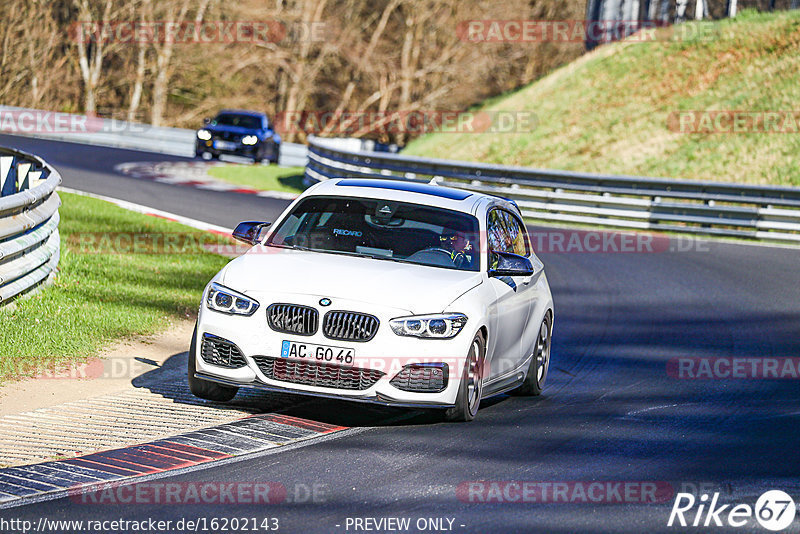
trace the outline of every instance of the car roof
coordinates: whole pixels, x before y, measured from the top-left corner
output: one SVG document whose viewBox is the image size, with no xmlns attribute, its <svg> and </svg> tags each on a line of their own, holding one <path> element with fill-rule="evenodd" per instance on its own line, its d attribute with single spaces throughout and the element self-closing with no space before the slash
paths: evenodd
<svg viewBox="0 0 800 534">
<path fill-rule="evenodd" d="M 474 213 L 476 206 L 482 202 L 505 205 L 510 203 L 501 198 L 486 194 L 454 188 L 419 182 L 400 180 L 361 178 L 343 178 L 326 180 L 317 184 L 309 191 L 309 195 L 320 196 L 349 196 L 409 202 L 421 204 L 470 213 Z"/>
<path fill-rule="evenodd" d="M 248 110 L 236 109 L 224 109 L 219 111 L 217 115 L 222 114 L 230 114 L 245 115 L 261 117 L 266 116 L 266 114 L 262 112 Z"/>
<path fill-rule="evenodd" d="M 461 201 L 470 197 L 473 193 L 463 190 L 416 182 L 382 180 L 370 179 L 341 179 L 335 184 L 340 187 L 366 187 L 424 194 L 436 196 L 442 198 Z"/>
</svg>

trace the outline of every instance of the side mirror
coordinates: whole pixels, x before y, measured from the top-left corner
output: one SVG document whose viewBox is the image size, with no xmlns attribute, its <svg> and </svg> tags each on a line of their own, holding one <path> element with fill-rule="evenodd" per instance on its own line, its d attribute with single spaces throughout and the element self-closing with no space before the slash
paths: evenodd
<svg viewBox="0 0 800 534">
<path fill-rule="evenodd" d="M 504 252 L 491 251 L 491 264 L 488 273 L 490 277 L 521 276 L 529 276 L 533 275 L 535 271 L 532 262 L 527 258 L 516 254 Z"/>
<path fill-rule="evenodd" d="M 211 118 L 207 117 L 206 116 L 203 120 L 203 124 L 206 125 L 210 124 L 211 120 Z"/>
<path fill-rule="evenodd" d="M 231 235 L 236 239 L 252 245 L 260 243 L 263 238 L 262 231 L 272 224 L 268 222 L 252 221 L 248 221 L 239 223 Z"/>
</svg>

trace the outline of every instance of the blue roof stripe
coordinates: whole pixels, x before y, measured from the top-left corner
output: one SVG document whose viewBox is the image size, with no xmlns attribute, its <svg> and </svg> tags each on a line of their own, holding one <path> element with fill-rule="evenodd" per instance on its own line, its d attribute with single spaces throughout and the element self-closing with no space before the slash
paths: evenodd
<svg viewBox="0 0 800 534">
<path fill-rule="evenodd" d="M 445 187 L 423 184 L 414 182 L 379 180 L 357 179 L 344 179 L 335 184 L 338 186 L 363 187 L 396 190 L 430 195 L 460 201 L 472 196 L 472 193 Z"/>
</svg>

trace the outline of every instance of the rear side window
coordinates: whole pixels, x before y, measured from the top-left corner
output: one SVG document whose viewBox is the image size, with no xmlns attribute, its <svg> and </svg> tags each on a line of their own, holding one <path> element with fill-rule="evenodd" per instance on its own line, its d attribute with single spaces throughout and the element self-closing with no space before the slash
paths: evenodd
<svg viewBox="0 0 800 534">
<path fill-rule="evenodd" d="M 487 231 L 488 231 L 488 242 L 490 251 L 508 252 L 512 252 L 513 247 L 508 233 L 499 210 L 496 209 L 489 212 Z"/>
<path fill-rule="evenodd" d="M 509 233 L 511 238 L 513 249 L 513 253 L 523 256 L 528 256 L 530 252 L 526 232 L 524 226 L 517 217 L 506 211 L 501 211 Z"/>
<path fill-rule="evenodd" d="M 530 250 L 525 229 L 521 221 L 514 215 L 502 209 L 494 209 L 490 211 L 488 221 L 488 238 L 490 250 L 513 253 L 522 256 L 529 256 Z"/>
</svg>

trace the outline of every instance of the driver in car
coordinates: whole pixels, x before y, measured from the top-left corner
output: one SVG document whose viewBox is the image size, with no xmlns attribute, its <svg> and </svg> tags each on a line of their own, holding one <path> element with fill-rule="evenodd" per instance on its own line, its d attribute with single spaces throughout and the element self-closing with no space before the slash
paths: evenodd
<svg viewBox="0 0 800 534">
<path fill-rule="evenodd" d="M 449 231 L 440 236 L 440 241 L 441 247 L 449 253 L 453 262 L 456 267 L 468 266 L 472 263 L 474 250 L 473 246 L 467 237 L 463 232 L 453 231 Z"/>
</svg>

